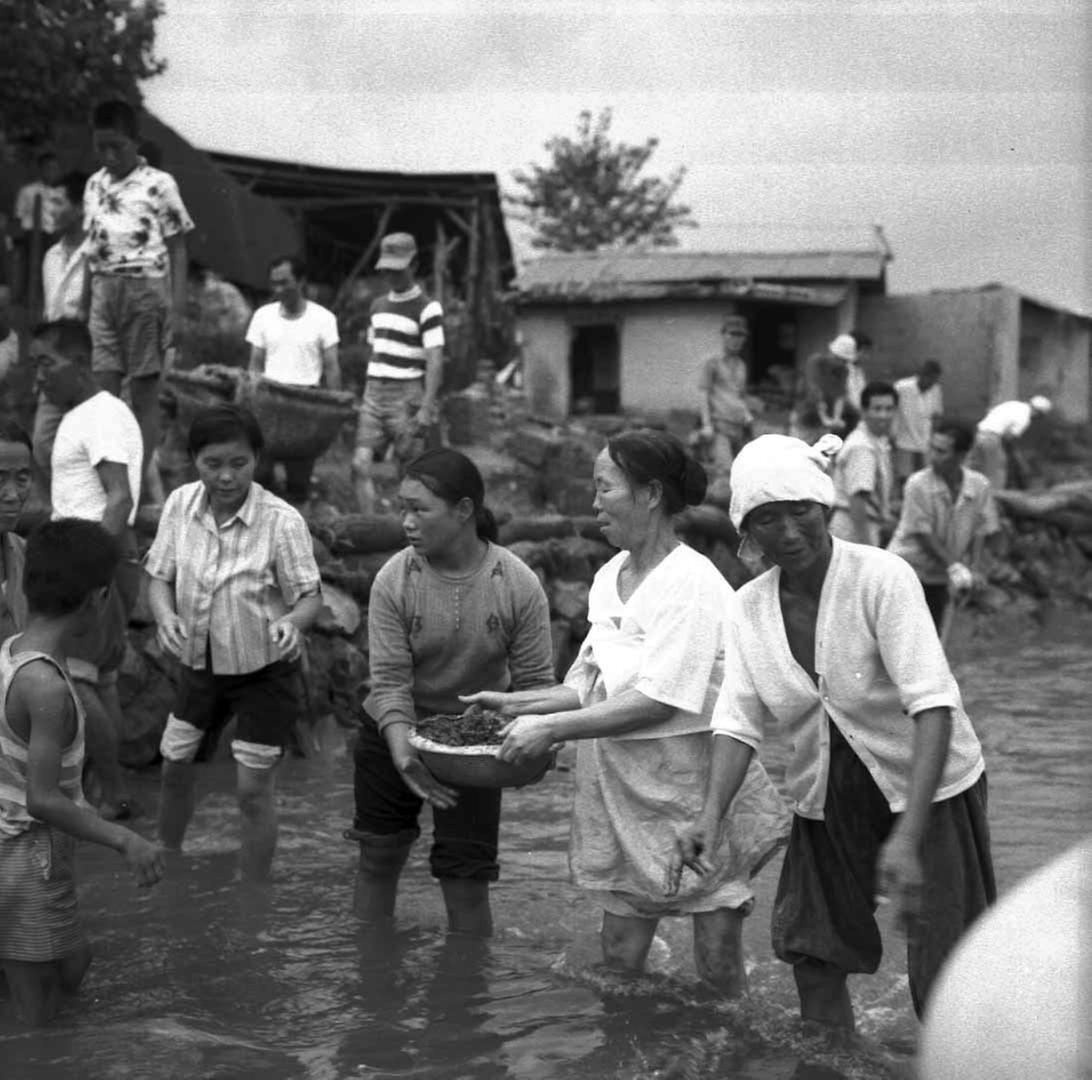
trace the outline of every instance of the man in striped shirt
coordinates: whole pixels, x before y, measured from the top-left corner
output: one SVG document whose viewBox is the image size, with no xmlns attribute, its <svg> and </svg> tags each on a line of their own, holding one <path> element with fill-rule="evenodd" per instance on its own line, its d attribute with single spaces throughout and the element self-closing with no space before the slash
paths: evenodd
<svg viewBox="0 0 1092 1080">
<path fill-rule="evenodd" d="M 383 459 L 391 448 L 400 467 L 424 451 L 431 441 L 437 418 L 437 399 L 442 377 L 444 350 L 443 312 L 439 302 L 429 299 L 415 279 L 417 248 L 413 235 L 394 232 L 383 238 L 376 269 L 381 272 L 390 291 L 372 303 L 368 339 L 372 352 L 358 426 L 357 444 L 352 463 L 356 496 L 362 513 L 374 512 L 375 492 L 372 468 L 375 462 Z"/>
</svg>

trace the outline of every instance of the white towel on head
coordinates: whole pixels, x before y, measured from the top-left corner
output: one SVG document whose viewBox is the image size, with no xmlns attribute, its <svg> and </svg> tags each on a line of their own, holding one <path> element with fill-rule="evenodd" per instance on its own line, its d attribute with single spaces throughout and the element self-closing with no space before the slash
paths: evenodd
<svg viewBox="0 0 1092 1080">
<path fill-rule="evenodd" d="M 835 435 L 826 434 L 812 446 L 797 438 L 778 434 L 765 434 L 744 446 L 733 463 L 730 476 L 731 488 L 730 518 L 738 531 L 749 512 L 759 506 L 771 502 L 794 501 L 813 501 L 831 508 L 835 497 L 834 485 L 829 473 L 831 459 L 841 447 L 843 441 Z"/>
</svg>

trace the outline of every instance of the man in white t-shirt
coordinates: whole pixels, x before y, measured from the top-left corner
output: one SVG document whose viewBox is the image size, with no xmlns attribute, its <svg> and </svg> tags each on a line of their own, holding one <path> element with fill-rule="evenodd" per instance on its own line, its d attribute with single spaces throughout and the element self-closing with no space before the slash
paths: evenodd
<svg viewBox="0 0 1092 1080">
<path fill-rule="evenodd" d="M 893 428 L 893 441 L 895 448 L 895 472 L 900 482 L 924 467 L 934 421 L 943 415 L 943 398 L 940 383 L 942 371 L 941 366 L 934 358 L 923 363 L 917 375 L 899 379 L 894 383 L 898 396 L 898 405 Z"/>
<path fill-rule="evenodd" d="M 125 654 L 128 617 L 136 600 L 141 572 L 132 530 L 141 489 L 143 442 L 140 426 L 128 406 L 112 394 L 100 389 L 91 368 L 92 344 L 88 327 L 76 319 L 62 319 L 36 327 L 30 350 L 38 390 L 63 414 L 54 440 L 51 459 L 51 498 L 53 519 L 72 517 L 99 522 L 118 542 L 123 558 L 101 622 L 84 636 L 69 643 L 68 666 L 87 714 L 88 753 L 103 788 L 103 815 L 123 819 L 131 814 L 117 757 L 118 734 L 123 721 L 117 690 L 117 673 Z"/>
<path fill-rule="evenodd" d="M 323 383 L 328 389 L 339 390 L 341 386 L 338 352 L 339 338 L 336 319 L 331 311 L 307 299 L 304 292 L 306 280 L 302 261 L 293 257 L 281 257 L 270 264 L 270 286 L 274 301 L 259 308 L 253 316 L 245 340 L 251 345 L 250 370 L 274 381 L 291 385 L 316 387 Z"/>
<path fill-rule="evenodd" d="M 1016 400 L 1004 402 L 994 406 L 978 424 L 975 443 L 969 463 L 971 467 L 984 474 L 989 479 L 992 491 L 1004 490 L 1008 485 L 1009 456 L 1016 442 L 1028 429 L 1034 417 L 1050 413 L 1053 403 L 1043 395 L 1036 395 L 1026 402 Z"/>
<path fill-rule="evenodd" d="M 252 318 L 245 339 L 251 345 L 250 372 L 283 384 L 312 387 L 324 384 L 327 389 L 341 390 L 341 381 L 338 354 L 339 337 L 336 318 L 331 311 L 305 297 L 306 276 L 302 260 L 288 256 L 275 258 L 270 265 L 270 286 L 274 301 L 257 309 Z M 284 462 L 286 496 L 292 503 L 307 501 L 314 459 Z M 267 486 L 272 477 L 273 461 L 268 461 L 259 480 Z"/>
</svg>

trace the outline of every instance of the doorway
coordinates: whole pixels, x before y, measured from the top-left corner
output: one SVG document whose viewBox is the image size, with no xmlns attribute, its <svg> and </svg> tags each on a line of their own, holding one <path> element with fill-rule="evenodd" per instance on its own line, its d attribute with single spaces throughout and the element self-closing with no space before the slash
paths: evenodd
<svg viewBox="0 0 1092 1080">
<path fill-rule="evenodd" d="M 574 415 L 599 414 L 617 414 L 620 410 L 620 349 L 618 328 L 614 323 L 581 325 L 572 327 L 569 361 L 571 393 L 570 400 L 570 413 Z"/>
</svg>

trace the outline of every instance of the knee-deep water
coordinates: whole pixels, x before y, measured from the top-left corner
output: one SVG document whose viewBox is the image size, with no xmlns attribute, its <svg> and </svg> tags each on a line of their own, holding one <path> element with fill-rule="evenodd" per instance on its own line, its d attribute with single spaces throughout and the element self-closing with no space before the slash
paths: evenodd
<svg viewBox="0 0 1092 1080">
<path fill-rule="evenodd" d="M 696 983 L 687 919 L 664 920 L 643 978 L 627 980 L 599 968 L 598 912 L 567 880 L 566 852 L 571 774 L 557 771 L 533 788 L 506 793 L 502 829 L 502 879 L 492 892 L 497 935 L 486 943 L 447 936 L 439 889 L 426 870 L 428 824 L 404 876 L 395 929 L 365 934 L 351 914 L 356 848 L 340 836 L 352 816 L 351 758 L 336 733 L 318 757 L 286 761 L 278 777 L 280 837 L 273 882 L 258 887 L 236 881 L 237 814 L 232 763 L 220 760 L 204 769 L 186 853 L 156 889 L 138 890 L 118 855 L 84 845 L 80 857 L 82 911 L 97 956 L 82 990 L 48 1029 L 30 1032 L 12 1023 L 9 1000 L 0 997 L 0 1076 L 5 1080 L 133 1080 L 483 1078 L 538 1080 L 571 1078 L 732 1077 L 742 1080 L 830 1080 L 908 1075 L 917 1027 L 910 1005 L 902 941 L 884 922 L 885 957 L 879 973 L 851 979 L 859 1029 L 868 1044 L 851 1049 L 831 1047 L 799 1031 L 791 973 L 769 951 L 769 912 L 781 859 L 775 859 L 756 879 L 757 905 L 744 930 L 752 994 L 744 1004 L 727 1005 Z M 1088 831 L 1089 620 L 1066 615 L 1048 629 L 962 646 L 953 665 L 986 752 L 994 859 L 1002 893 Z M 156 775 L 132 778 L 146 812 L 154 811 Z M 772 776 L 780 781 L 785 754 L 774 738 L 766 761 Z M 153 825 L 149 812 L 136 825 L 147 833 Z"/>
</svg>

